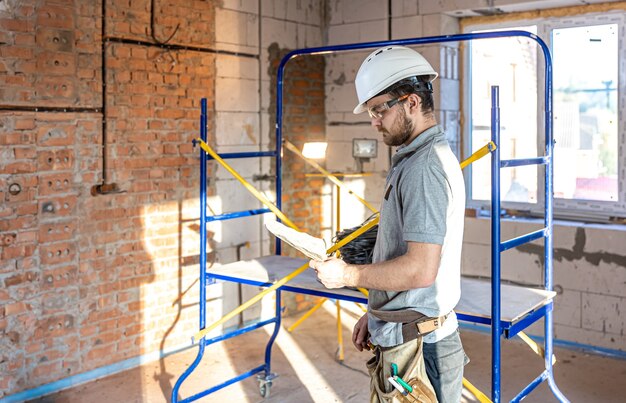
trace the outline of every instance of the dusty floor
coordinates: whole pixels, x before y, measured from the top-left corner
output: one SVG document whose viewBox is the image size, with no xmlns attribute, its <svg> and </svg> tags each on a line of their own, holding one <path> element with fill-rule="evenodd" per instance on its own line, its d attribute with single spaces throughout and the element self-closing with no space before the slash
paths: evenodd
<svg viewBox="0 0 626 403">
<path fill-rule="evenodd" d="M 368 379 L 364 372 L 364 363 L 370 353 L 359 353 L 351 346 L 350 337 L 356 315 L 348 313 L 343 315 L 343 335 L 345 347 L 344 367 L 335 361 L 337 342 L 334 308 L 330 305 L 329 309 L 320 309 L 291 334 L 282 329 L 273 348 L 272 371 L 280 374 L 273 384 L 268 402 L 366 402 Z M 35 400 L 35 402 L 87 402 L 91 403 L 136 402 L 168 402 L 175 380 L 195 358 L 198 351 L 194 348 L 150 364 L 69 389 L 59 393 Z M 626 402 L 626 360 L 590 355 L 577 351 L 556 348 L 555 353 L 559 361 L 555 367 L 555 377 L 560 388 L 572 402 Z M 187 397 L 236 375 L 249 370 L 262 364 L 266 341 L 269 337 L 267 331 L 261 329 L 207 348 L 202 362 L 196 372 L 182 385 L 181 396 Z M 521 342 L 511 340 L 503 343 L 502 400 L 507 402 L 542 371 L 542 360 Z M 490 334 L 463 330 L 462 337 L 465 348 L 472 361 L 466 368 L 465 377 L 483 392 L 490 394 Z M 253 377 L 227 387 L 198 401 L 203 402 L 261 402 L 258 384 Z M 556 402 L 547 385 L 543 383 L 524 402 Z M 465 390 L 463 402 L 478 401 Z M 298 318 L 289 317 L 282 320 L 285 328 Z"/>
</svg>

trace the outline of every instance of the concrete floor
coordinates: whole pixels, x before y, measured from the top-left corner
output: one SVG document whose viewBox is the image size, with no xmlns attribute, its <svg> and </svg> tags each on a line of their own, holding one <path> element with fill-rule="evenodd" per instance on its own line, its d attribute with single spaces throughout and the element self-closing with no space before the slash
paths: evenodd
<svg viewBox="0 0 626 403">
<path fill-rule="evenodd" d="M 268 402 L 366 402 L 368 395 L 368 379 L 364 371 L 364 363 L 371 353 L 355 351 L 350 341 L 351 330 L 357 316 L 353 311 L 343 314 L 343 335 L 345 346 L 344 366 L 335 361 L 337 342 L 334 306 L 327 303 L 292 333 L 282 330 L 273 348 L 272 371 L 280 374 L 273 384 Z M 197 350 L 193 348 L 152 363 L 69 389 L 34 401 L 42 403 L 82 402 L 97 403 L 128 402 L 167 402 L 177 378 L 196 357 Z M 558 361 L 555 367 L 555 377 L 562 392 L 573 402 L 626 402 L 626 360 L 586 354 L 582 352 L 558 348 L 554 351 Z M 206 348 L 203 361 L 195 372 L 181 387 L 181 396 L 187 397 L 263 363 L 265 344 L 270 335 L 262 329 Z M 520 341 L 510 340 L 503 343 L 502 393 L 503 401 L 508 401 L 542 371 L 542 360 Z M 490 334 L 462 330 L 463 344 L 472 361 L 466 368 L 465 377 L 488 396 L 490 388 Z M 252 377 L 203 398 L 199 402 L 261 402 L 258 384 Z M 544 381 L 524 402 L 556 402 Z M 475 402 L 474 397 L 465 390 L 462 402 Z M 298 318 L 288 317 L 282 321 L 285 329 Z"/>
</svg>

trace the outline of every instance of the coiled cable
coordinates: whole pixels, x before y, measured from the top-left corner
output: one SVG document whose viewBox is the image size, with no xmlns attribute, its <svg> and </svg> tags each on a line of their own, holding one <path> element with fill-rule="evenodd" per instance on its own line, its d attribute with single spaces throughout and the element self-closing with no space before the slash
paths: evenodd
<svg viewBox="0 0 626 403">
<path fill-rule="evenodd" d="M 378 230 L 378 225 L 376 225 L 339 249 L 343 260 L 347 263 L 352 264 L 368 264 L 372 263 L 373 252 Z M 361 227 L 360 225 L 349 229 L 346 229 L 337 233 L 334 240 L 335 243 L 340 241 L 344 238 L 348 236 Z"/>
</svg>

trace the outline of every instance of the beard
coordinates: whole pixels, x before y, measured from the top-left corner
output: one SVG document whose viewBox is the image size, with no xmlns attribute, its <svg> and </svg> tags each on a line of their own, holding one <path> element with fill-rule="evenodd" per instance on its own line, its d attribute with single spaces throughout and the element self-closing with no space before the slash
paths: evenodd
<svg viewBox="0 0 626 403">
<path fill-rule="evenodd" d="M 391 126 L 390 130 L 380 127 L 379 133 L 383 134 L 383 142 L 389 146 L 399 146 L 405 143 L 411 136 L 414 130 L 414 125 L 412 121 L 406 117 L 406 113 L 403 108 L 399 108 L 400 112 Z"/>
</svg>

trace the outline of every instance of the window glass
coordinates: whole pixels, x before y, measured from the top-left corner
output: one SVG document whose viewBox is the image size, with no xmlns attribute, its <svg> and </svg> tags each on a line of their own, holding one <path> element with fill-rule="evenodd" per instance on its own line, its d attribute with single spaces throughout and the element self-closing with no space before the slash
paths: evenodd
<svg viewBox="0 0 626 403">
<path fill-rule="evenodd" d="M 500 112 L 500 150 L 502 159 L 537 157 L 537 46 L 535 42 L 523 37 L 514 37 L 471 41 L 471 53 L 471 153 L 475 152 L 491 140 L 491 86 L 495 85 L 499 86 Z M 537 203 L 537 166 L 510 168 L 501 171 L 501 197 L 503 201 L 530 203 Z M 489 200 L 491 195 L 490 162 L 489 158 L 484 158 L 472 164 L 471 173 L 471 196 L 473 200 Z M 506 29 L 528 31 L 536 34 L 536 26 L 508 28 Z"/>
<path fill-rule="evenodd" d="M 618 55 L 618 24 L 613 24 L 556 29 L 552 31 L 554 115 L 555 160 L 554 187 L 556 198 L 604 201 L 618 201 Z"/>
</svg>

